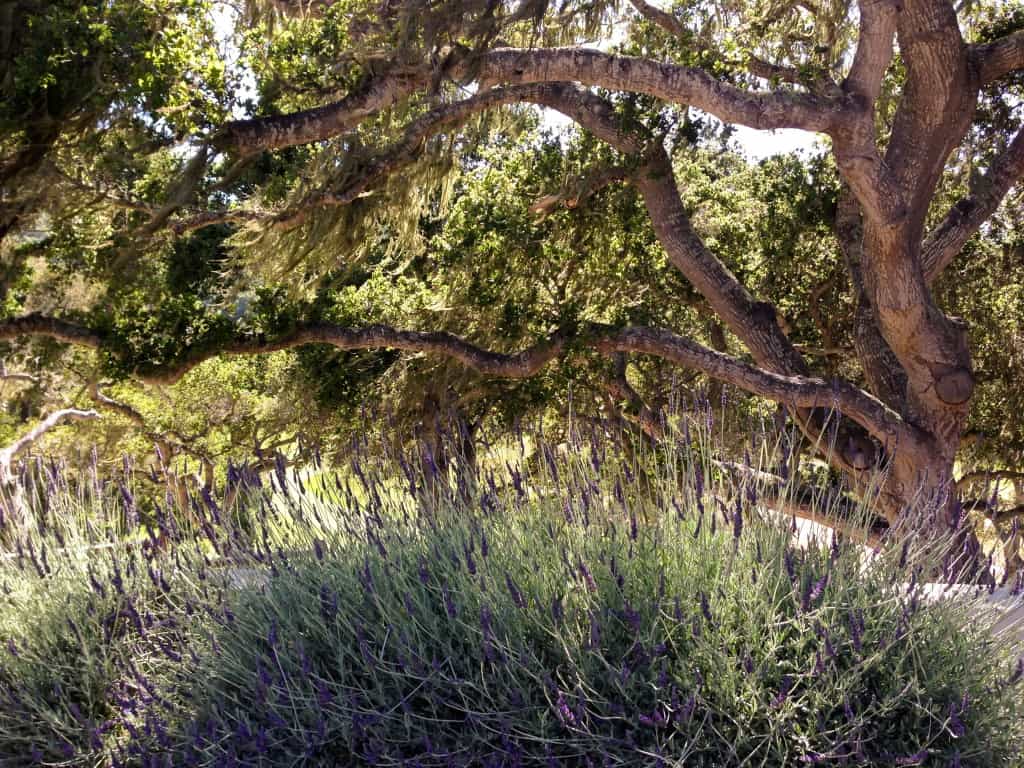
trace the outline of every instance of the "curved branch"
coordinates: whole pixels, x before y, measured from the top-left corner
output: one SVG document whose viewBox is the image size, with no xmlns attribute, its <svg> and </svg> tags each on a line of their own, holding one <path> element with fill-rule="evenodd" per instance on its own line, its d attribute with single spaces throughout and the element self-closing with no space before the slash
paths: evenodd
<svg viewBox="0 0 1024 768">
<path fill-rule="evenodd" d="M 681 66 L 642 58 L 610 54 L 595 49 L 579 48 L 518 49 L 507 48 L 494 50 L 482 55 L 479 61 L 478 79 L 482 83 L 574 82 L 611 90 L 643 93 L 674 104 L 690 106 L 709 113 L 725 122 L 739 124 L 758 129 L 792 128 L 831 134 L 842 122 L 850 105 L 843 100 L 787 91 L 752 92 L 722 82 L 700 68 Z"/>
<path fill-rule="evenodd" d="M 726 121 L 761 129 L 794 128 L 829 133 L 843 121 L 848 105 L 842 100 L 784 91 L 750 92 L 722 82 L 703 70 L 583 48 L 505 49 L 489 51 L 469 61 L 451 55 L 442 70 L 453 79 L 468 78 L 477 80 L 482 91 L 494 84 L 550 83 L 571 81 L 612 90 L 631 91 L 698 108 Z M 232 149 L 243 155 L 324 140 L 353 130 L 362 120 L 430 86 L 435 77 L 434 68 L 426 63 L 416 70 L 384 75 L 367 80 L 364 86 L 332 104 L 293 113 L 231 122 L 223 126 L 212 142 L 217 149 Z"/>
<path fill-rule="evenodd" d="M 166 365 L 136 370 L 136 377 L 148 383 L 173 383 L 204 361 L 223 355 L 251 355 L 286 350 L 309 344 L 327 344 L 343 350 L 390 348 L 410 352 L 425 352 L 449 357 L 482 375 L 507 378 L 528 378 L 565 352 L 571 342 L 576 348 L 589 348 L 608 356 L 622 351 L 649 354 L 702 372 L 752 393 L 801 408 L 834 407 L 858 423 L 888 446 L 904 441 L 926 441 L 926 437 L 878 399 L 845 381 L 830 382 L 807 376 L 787 376 L 754 366 L 665 330 L 639 327 L 614 329 L 594 324 L 574 336 L 560 330 L 519 353 L 502 353 L 483 349 L 447 332 L 404 331 L 378 325 L 358 329 L 320 323 L 301 326 L 273 340 L 243 336 L 221 347 L 190 348 L 177 360 Z M 37 323 L 37 335 L 47 335 L 44 324 Z M 0 339 L 5 337 L 5 324 L 0 324 Z M 87 339 L 89 333 L 83 328 L 79 336 Z"/>
<path fill-rule="evenodd" d="M 838 490 L 795 486 L 780 476 L 734 462 L 711 459 L 714 465 L 755 486 L 760 504 L 776 512 L 827 527 L 852 541 L 875 548 L 881 546 L 889 529 L 888 523 L 874 515 L 869 519 L 865 509 Z"/>
<path fill-rule="evenodd" d="M 26 372 L 8 372 L 5 360 L 0 360 L 0 380 L 5 381 L 19 381 L 35 385 L 40 382 L 40 377 L 34 375 Z"/>
<path fill-rule="evenodd" d="M 889 0 L 863 0 L 859 3 L 860 19 L 859 40 L 850 71 L 842 86 L 844 91 L 850 94 L 856 106 L 850 110 L 849 118 L 833 137 L 837 165 L 867 215 L 878 222 L 895 222 L 903 216 L 906 208 L 903 194 L 879 153 L 875 117 L 875 106 L 880 94 L 885 74 L 893 58 L 897 14 L 895 4 Z"/>
<path fill-rule="evenodd" d="M 89 387 L 89 396 L 99 407 L 104 408 L 135 424 L 144 435 L 158 445 L 168 448 L 174 447 L 183 452 L 191 455 L 204 462 L 212 462 L 209 455 L 192 447 L 186 437 L 176 430 L 170 430 L 164 434 L 151 429 L 142 413 L 129 404 L 113 399 L 102 392 L 97 384 L 93 383 Z M 168 436 L 173 436 L 175 441 L 168 440 Z"/>
<path fill-rule="evenodd" d="M 103 339 L 98 333 L 84 326 L 57 318 L 42 315 L 38 313 L 0 320 L 0 340 L 11 340 L 24 336 L 35 336 L 46 337 L 63 342 L 97 349 L 102 343 Z"/>
<path fill-rule="evenodd" d="M 971 483 L 982 480 L 987 481 L 1005 479 L 1019 481 L 1024 479 L 1024 472 L 1009 470 L 979 470 L 966 473 L 956 480 L 956 488 L 962 488 Z"/>
<path fill-rule="evenodd" d="M 970 46 L 969 53 L 978 71 L 981 85 L 988 85 L 1012 72 L 1024 69 L 1024 30 L 1020 30 L 994 41 Z"/>
<path fill-rule="evenodd" d="M 644 0 L 629 0 L 631 5 L 645 18 L 660 27 L 674 37 L 683 38 L 687 36 L 687 30 L 680 20 L 670 13 L 654 6 Z"/>
<path fill-rule="evenodd" d="M 87 420 L 98 418 L 99 414 L 93 410 L 84 410 L 71 408 L 55 411 L 41 421 L 27 433 L 0 451 L 0 482 L 6 482 L 11 476 L 11 464 L 16 455 L 29 447 L 51 430 L 65 422 Z"/>
<path fill-rule="evenodd" d="M 174 223 L 171 227 L 178 233 L 190 231 L 215 224 L 231 222 L 268 221 L 278 228 L 288 228 L 300 225 L 306 221 L 313 210 L 322 207 L 348 205 L 365 193 L 374 184 L 415 161 L 428 139 L 444 130 L 463 124 L 473 116 L 489 109 L 520 102 L 538 100 L 550 86 L 545 84 L 529 84 L 504 88 L 495 88 L 461 101 L 436 107 L 415 119 L 407 126 L 401 139 L 379 155 L 371 159 L 356 177 L 337 190 L 316 192 L 289 209 L 278 213 L 264 213 L 242 209 L 208 212 Z"/>
<path fill-rule="evenodd" d="M 606 389 L 611 397 L 626 404 L 623 417 L 631 421 L 635 421 L 642 431 L 653 440 L 659 440 L 664 437 L 665 425 L 660 416 L 658 411 L 651 408 L 629 382 L 626 373 L 626 359 L 624 353 L 616 353 L 613 357 L 614 370 L 612 378 L 606 383 Z"/>
<path fill-rule="evenodd" d="M 221 150 L 233 150 L 243 156 L 266 150 L 279 149 L 328 139 L 352 130 L 364 119 L 430 85 L 433 74 L 426 67 L 421 71 L 397 74 L 393 73 L 368 79 L 361 87 L 337 101 L 323 106 L 297 112 L 230 122 L 224 125 L 213 139 L 213 146 Z"/>
<path fill-rule="evenodd" d="M 940 224 L 928 235 L 922 248 L 922 266 L 926 279 L 930 284 L 951 263 L 970 239 L 997 209 L 1007 194 L 1024 176 L 1024 128 L 1021 128 L 1010 143 L 1006 151 L 992 162 L 990 169 L 979 182 L 977 190 L 955 203 Z"/>
</svg>

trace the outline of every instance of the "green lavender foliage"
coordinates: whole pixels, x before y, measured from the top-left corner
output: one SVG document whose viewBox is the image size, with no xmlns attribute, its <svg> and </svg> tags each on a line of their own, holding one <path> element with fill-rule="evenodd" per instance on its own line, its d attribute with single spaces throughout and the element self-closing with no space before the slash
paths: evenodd
<svg viewBox="0 0 1024 768">
<path fill-rule="evenodd" d="M 712 437 L 681 437 L 675 450 L 652 456 L 569 430 L 569 441 L 555 447 L 537 435 L 493 452 L 474 483 L 362 448 L 346 473 L 295 474 L 282 466 L 261 481 L 233 468 L 233 478 L 249 482 L 232 511 L 198 498 L 188 527 L 157 510 L 140 513 L 129 490 L 67 481 L 37 466 L 34 496 L 51 510 L 26 533 L 7 523 L 0 580 L 0 765 L 275 765 L 568 766 L 1019 765 L 1024 751 L 1019 701 L 1020 645 L 993 635 L 985 585 L 949 588 L 946 599 L 926 598 L 921 582 L 940 580 L 944 562 L 909 538 L 874 550 L 824 536 L 795 543 L 790 520 L 767 511 L 753 465 L 738 474 L 715 463 Z"/>
</svg>

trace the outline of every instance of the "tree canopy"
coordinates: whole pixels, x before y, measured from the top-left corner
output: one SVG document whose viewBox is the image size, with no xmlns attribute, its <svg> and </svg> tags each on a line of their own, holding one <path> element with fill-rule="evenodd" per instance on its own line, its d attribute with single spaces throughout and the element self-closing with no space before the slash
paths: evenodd
<svg viewBox="0 0 1024 768">
<path fill-rule="evenodd" d="M 832 428 L 837 449 L 824 457 L 858 489 L 870 470 L 884 470 L 879 522 L 891 524 L 918 494 L 947 499 L 956 469 L 1015 473 L 1024 447 L 1024 390 L 1016 381 L 1024 343 L 1024 247 L 1020 227 L 1024 157 L 1024 11 L 1014 3 L 935 0 L 836 2 L 575 2 L 253 1 L 241 7 L 199 0 L 36 3 L 6 3 L 0 19 L 0 339 L 5 343 L 8 443 L 66 407 L 106 413 L 81 428 L 109 452 L 158 450 L 209 468 L 225 457 L 260 461 L 277 448 L 342 450 L 366 403 L 389 402 L 418 429 L 453 412 L 471 435 L 478 425 L 568 408 L 595 419 L 632 425 L 656 441 L 666 428 L 663 407 L 674 392 L 713 380 L 782 405 L 812 443 Z M 735 141 L 733 127 L 800 130 L 819 136 L 819 151 L 750 162 Z"/>
</svg>

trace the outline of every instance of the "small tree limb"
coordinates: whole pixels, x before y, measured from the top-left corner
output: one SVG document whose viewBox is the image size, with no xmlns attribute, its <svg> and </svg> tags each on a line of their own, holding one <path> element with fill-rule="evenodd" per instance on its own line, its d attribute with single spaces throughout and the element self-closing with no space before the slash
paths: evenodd
<svg viewBox="0 0 1024 768">
<path fill-rule="evenodd" d="M 961 251 L 966 243 L 994 213 L 1010 190 L 1024 177 L 1024 126 L 1016 134 L 1004 153 L 995 159 L 972 193 L 956 202 L 940 223 L 929 233 L 922 247 L 922 266 L 927 282 L 933 282 Z"/>
<path fill-rule="evenodd" d="M 972 45 L 969 50 L 972 59 L 977 67 L 980 81 L 982 86 L 990 84 L 1012 72 L 1024 69 L 1024 30 L 1020 30 L 990 42 Z"/>
<path fill-rule="evenodd" d="M 71 408 L 55 411 L 35 425 L 31 430 L 0 451 L 0 482 L 9 482 L 12 476 L 11 470 L 14 457 L 42 438 L 45 434 L 65 422 L 97 419 L 99 415 L 95 410 L 84 410 Z"/>
</svg>

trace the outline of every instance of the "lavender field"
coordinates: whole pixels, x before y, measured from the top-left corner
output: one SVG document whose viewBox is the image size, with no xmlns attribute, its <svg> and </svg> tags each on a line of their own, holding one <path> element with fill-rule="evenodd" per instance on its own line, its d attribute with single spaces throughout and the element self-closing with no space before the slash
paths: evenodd
<svg viewBox="0 0 1024 768">
<path fill-rule="evenodd" d="M 918 546 L 909 527 L 875 550 L 849 535 L 794 538 L 796 520 L 768 511 L 755 470 L 737 476 L 711 461 L 711 437 L 681 437 L 675 451 L 655 455 L 570 429 L 568 441 L 557 446 L 536 435 L 521 436 L 470 479 L 400 453 L 360 448 L 342 471 L 287 469 L 283 460 L 265 476 L 231 467 L 231 507 L 207 494 L 191 500 L 189 513 L 134 493 L 130 468 L 116 481 L 67 474 L 58 463 L 32 460 L 21 469 L 21 503 L 34 514 L 26 524 L 7 513 L 0 535 L 0 765 L 105 766 L 889 766 L 1017 766 L 1024 755 L 1021 698 L 1024 647 L 991 632 L 995 621 L 976 609 L 998 580 L 984 554 L 954 545 L 964 521 L 950 528 L 948 546 Z M 925 598 L 924 582 L 964 580 L 978 585 L 955 600 Z"/>
</svg>

